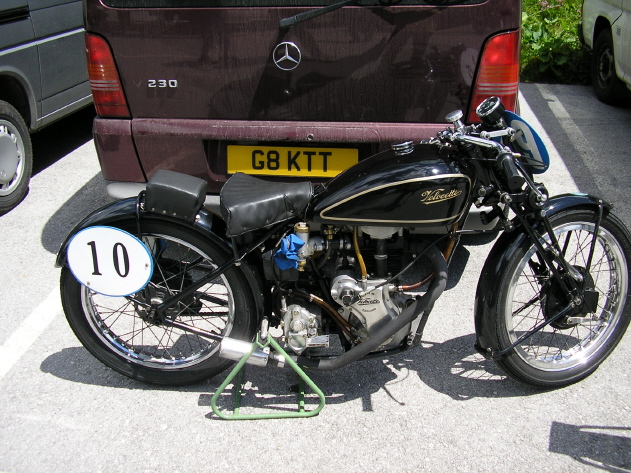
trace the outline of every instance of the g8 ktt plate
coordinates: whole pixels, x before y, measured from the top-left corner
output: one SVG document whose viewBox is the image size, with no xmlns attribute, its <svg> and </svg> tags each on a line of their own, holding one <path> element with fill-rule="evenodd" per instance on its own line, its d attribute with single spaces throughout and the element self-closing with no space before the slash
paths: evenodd
<svg viewBox="0 0 631 473">
<path fill-rule="evenodd" d="M 282 147 L 230 145 L 227 148 L 227 165 L 228 173 L 242 172 L 247 174 L 289 176 L 318 177 L 332 178 L 358 162 L 358 150 L 347 148 L 316 148 Z"/>
</svg>

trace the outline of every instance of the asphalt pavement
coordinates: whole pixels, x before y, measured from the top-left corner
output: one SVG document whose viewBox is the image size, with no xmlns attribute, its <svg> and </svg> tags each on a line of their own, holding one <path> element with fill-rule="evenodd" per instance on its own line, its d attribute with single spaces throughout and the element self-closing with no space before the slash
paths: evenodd
<svg viewBox="0 0 631 473">
<path fill-rule="evenodd" d="M 0 473 L 58 472 L 152 472 L 227 471 L 252 472 L 269 469 L 324 473 L 331 472 L 431 471 L 442 472 L 569 472 L 590 471 L 631 472 L 631 335 L 627 335 L 609 359 L 588 379 L 564 389 L 539 391 L 511 381 L 474 351 L 473 303 L 478 276 L 492 243 L 488 237 L 467 237 L 456 254 L 446 293 L 439 299 L 426 327 L 422 347 L 382 360 L 363 360 L 335 372 L 312 372 L 312 378 L 326 395 L 327 406 L 314 418 L 233 422 L 220 420 L 211 412 L 210 399 L 224 378 L 220 377 L 186 388 L 160 388 L 128 379 L 99 364 L 77 341 L 62 314 L 58 292 L 59 270 L 54 267 L 55 253 L 72 226 L 93 209 L 108 202 L 90 134 L 91 111 L 85 111 L 47 129 L 33 139 L 38 164 L 26 201 L 0 219 L 0 406 Z M 540 131 L 552 154 L 551 170 L 540 177 L 553 193 L 580 191 L 595 194 L 613 203 L 617 214 L 631 227 L 630 185 L 631 103 L 612 108 L 598 102 L 589 87 L 521 84 L 521 114 Z M 287 370 L 248 368 L 244 404 L 258 406 L 274 403 L 293 407 L 295 378 Z M 223 396 L 219 406 L 228 408 L 229 400 Z"/>
</svg>

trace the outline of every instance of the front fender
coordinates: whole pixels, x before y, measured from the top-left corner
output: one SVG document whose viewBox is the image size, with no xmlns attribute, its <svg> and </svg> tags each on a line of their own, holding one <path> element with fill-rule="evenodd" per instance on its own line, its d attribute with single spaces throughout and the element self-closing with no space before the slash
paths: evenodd
<svg viewBox="0 0 631 473">
<path fill-rule="evenodd" d="M 502 233 L 490 251 L 481 273 L 477 288 L 475 300 L 474 317 L 476 336 L 476 349 L 482 353 L 487 355 L 487 349 L 494 346 L 492 338 L 495 331 L 490 322 L 495 319 L 489 315 L 497 305 L 499 294 L 497 286 L 502 271 L 515 251 L 529 238 L 523 227 L 515 221 L 515 231 Z M 592 209 L 596 212 L 602 204 L 604 217 L 613 209 L 610 204 L 596 197 L 584 194 L 563 194 L 550 199 L 545 210 L 548 218 L 568 209 Z"/>
<path fill-rule="evenodd" d="M 75 234 L 88 227 L 102 225 L 115 227 L 117 222 L 136 218 L 137 197 L 114 202 L 94 211 L 76 225 L 63 242 L 57 255 L 55 266 L 62 267 L 66 265 L 67 253 L 67 248 L 70 241 Z M 141 222 L 146 219 L 170 221 L 176 221 L 181 225 L 201 234 L 221 247 L 227 255 L 232 255 L 232 249 L 226 240 L 213 231 L 214 226 L 222 228 L 223 223 L 218 216 L 201 208 L 194 223 L 154 213 L 148 213 L 141 211 Z M 259 318 L 263 315 L 264 301 L 264 294 L 260 280 L 253 269 L 243 261 L 239 267 L 248 282 L 257 307 L 257 314 Z"/>
</svg>

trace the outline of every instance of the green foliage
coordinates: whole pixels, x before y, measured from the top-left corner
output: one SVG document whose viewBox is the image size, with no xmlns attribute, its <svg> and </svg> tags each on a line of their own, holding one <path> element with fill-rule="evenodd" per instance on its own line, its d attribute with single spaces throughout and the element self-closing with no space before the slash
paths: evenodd
<svg viewBox="0 0 631 473">
<path fill-rule="evenodd" d="M 583 49 L 577 33 L 581 15 L 581 0 L 523 0 L 522 31 L 521 80 L 528 82 L 548 82 L 568 84 L 585 84 L 589 82 L 589 56 Z"/>
</svg>

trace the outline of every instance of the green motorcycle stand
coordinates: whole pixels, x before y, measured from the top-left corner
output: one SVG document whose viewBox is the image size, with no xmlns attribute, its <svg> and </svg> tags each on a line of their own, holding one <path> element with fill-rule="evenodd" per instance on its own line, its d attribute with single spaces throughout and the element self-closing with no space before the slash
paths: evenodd
<svg viewBox="0 0 631 473">
<path fill-rule="evenodd" d="M 298 365 L 279 345 L 269 333 L 262 343 L 258 334 L 250 352 L 245 354 L 233 369 L 212 397 L 211 406 L 214 413 L 221 418 L 227 420 L 246 420 L 292 418 L 303 418 L 315 416 L 322 410 L 325 404 L 325 397 L 323 393 Z M 287 364 L 298 374 L 300 380 L 298 394 L 298 411 L 255 414 L 240 414 L 241 402 L 245 365 L 252 354 L 258 347 L 263 348 L 269 347 L 282 356 Z M 234 379 L 234 405 L 232 414 L 227 414 L 218 410 L 217 403 L 219 398 Z M 305 411 L 304 388 L 305 383 L 319 398 L 320 402 L 317 407 L 309 411 Z"/>
</svg>

